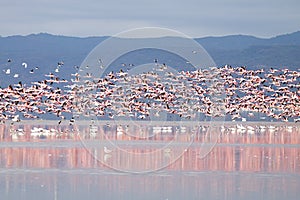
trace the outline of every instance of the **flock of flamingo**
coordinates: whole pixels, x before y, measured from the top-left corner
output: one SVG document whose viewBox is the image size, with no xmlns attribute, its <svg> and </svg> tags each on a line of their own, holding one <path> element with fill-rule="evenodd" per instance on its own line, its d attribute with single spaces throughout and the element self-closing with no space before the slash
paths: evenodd
<svg viewBox="0 0 300 200">
<path fill-rule="evenodd" d="M 120 119 L 127 118 L 139 120 L 149 120 L 153 119 L 164 120 L 197 120 L 212 117 L 228 117 L 225 119 L 245 121 L 252 119 L 260 120 L 269 119 L 279 121 L 300 121 L 300 72 L 287 69 L 268 69 L 250 70 L 245 67 L 232 67 L 227 65 L 217 68 L 200 69 L 193 71 L 186 71 L 176 72 L 166 65 L 157 64 L 154 68 L 138 74 L 128 71 L 111 72 L 102 77 L 93 77 L 93 74 L 79 70 L 78 73 L 72 74 L 73 78 L 69 81 L 60 78 L 57 72 L 46 74 L 44 80 L 33 82 L 29 85 L 25 85 L 20 81 L 16 84 L 0 89 L 0 120 L 3 124 L 9 119 L 12 123 L 25 119 L 35 119 L 52 114 L 57 117 L 59 124 L 63 120 L 69 120 L 72 124 L 77 118 L 95 116 L 102 118 Z"/>
</svg>

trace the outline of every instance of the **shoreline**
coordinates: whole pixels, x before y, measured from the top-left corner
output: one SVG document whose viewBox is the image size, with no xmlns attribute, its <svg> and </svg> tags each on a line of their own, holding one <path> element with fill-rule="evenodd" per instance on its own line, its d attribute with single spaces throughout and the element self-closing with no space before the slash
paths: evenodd
<svg viewBox="0 0 300 200">
<path fill-rule="evenodd" d="M 210 126 L 214 125 L 219 126 L 245 125 L 266 126 L 293 126 L 300 127 L 300 123 L 294 122 L 275 122 L 253 121 L 140 121 L 114 120 L 97 120 L 93 122 L 93 125 L 128 125 L 133 124 L 133 125 L 156 126 L 179 126 L 183 125 L 188 126 Z M 0 125 L 9 125 L 13 123 L 15 125 L 49 125 L 54 126 L 52 125 L 61 126 L 70 125 L 70 121 L 68 120 L 61 121 L 61 124 L 58 124 L 59 120 L 23 120 L 19 122 L 14 122 L 10 120 Z M 84 120 L 74 121 L 73 125 L 91 125 L 91 120 L 82 121 Z"/>
</svg>

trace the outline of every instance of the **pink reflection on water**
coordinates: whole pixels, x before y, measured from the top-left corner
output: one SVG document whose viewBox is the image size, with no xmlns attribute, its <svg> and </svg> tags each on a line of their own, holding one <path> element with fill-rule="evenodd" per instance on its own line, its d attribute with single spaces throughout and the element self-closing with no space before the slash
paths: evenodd
<svg viewBox="0 0 300 200">
<path fill-rule="evenodd" d="M 166 152 L 149 157 L 145 157 L 141 163 L 117 153 L 121 149 L 116 149 L 111 153 L 107 153 L 103 151 L 102 147 L 84 147 L 78 135 L 74 133 L 71 126 L 43 125 L 34 126 L 25 124 L 13 127 L 0 125 L 0 167 L 3 169 L 35 169 L 39 168 L 52 169 L 108 169 L 110 165 L 117 162 L 121 165 L 128 168 L 133 167 L 137 169 L 145 169 L 158 167 L 161 162 L 170 159 L 166 169 L 170 171 L 190 171 L 199 172 L 203 171 L 250 172 L 285 173 L 293 173 L 300 174 L 300 128 L 297 126 L 288 126 L 283 125 L 275 128 L 262 130 L 258 132 L 242 132 L 229 126 L 220 134 L 217 145 L 208 156 L 202 159 L 198 158 L 205 135 L 205 131 L 198 133 L 195 137 L 192 144 L 183 154 L 179 159 L 173 162 L 172 152 Z M 172 131 L 166 132 L 160 132 L 153 135 L 154 132 L 144 133 L 152 136 L 142 139 L 132 135 L 121 134 L 117 134 L 117 127 L 97 126 L 97 131 L 102 134 L 94 136 L 88 135 L 85 139 L 88 141 L 100 141 L 104 139 L 108 139 L 113 142 L 121 141 L 120 147 L 131 153 L 138 154 L 143 154 L 155 151 L 159 142 L 165 142 L 172 141 L 176 135 L 176 141 L 184 143 L 190 140 L 189 130 L 178 135 L 174 134 L 177 130 L 175 126 Z M 40 138 L 32 136 L 33 127 L 42 128 L 46 130 L 56 130 L 56 134 L 49 134 L 49 136 Z M 15 130 L 21 129 L 25 131 L 17 137 L 12 134 L 11 127 Z M 101 163 L 90 152 L 97 154 L 97 158 L 101 158 Z"/>
</svg>

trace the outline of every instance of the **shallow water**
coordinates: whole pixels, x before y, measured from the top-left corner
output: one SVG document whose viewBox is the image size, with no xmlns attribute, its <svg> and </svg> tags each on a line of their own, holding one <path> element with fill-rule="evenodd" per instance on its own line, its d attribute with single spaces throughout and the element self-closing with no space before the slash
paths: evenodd
<svg viewBox="0 0 300 200">
<path fill-rule="evenodd" d="M 86 132 L 81 130 L 80 136 L 73 133 L 69 126 L 63 127 L 27 124 L 11 127 L 0 125 L 0 187 L 1 199 L 164 199 L 290 199 L 298 199 L 300 195 L 300 127 L 296 124 L 287 124 L 280 123 L 276 126 L 267 124 L 263 127 L 257 124 L 242 124 L 245 129 L 236 124 L 226 124 L 218 134 L 213 133 L 209 136 L 217 136 L 215 145 L 210 144 L 214 139 L 207 140 L 205 136 L 208 134 L 204 127 L 191 137 L 192 127 L 187 127 L 183 129 L 176 127 L 168 128 L 153 126 L 146 128 L 143 136 L 135 132 L 128 135 L 125 130 L 121 133 L 120 127 L 113 127 L 101 126 L 97 127 L 97 134 L 92 133 L 90 129 Z M 31 134 L 34 127 L 44 128 L 44 137 L 37 137 Z M 203 156 L 202 149 L 213 147 L 207 156 Z M 61 131 L 50 134 L 46 131 L 52 128 Z M 15 133 L 19 129 L 25 130 L 22 134 Z M 108 146 L 109 151 L 104 151 L 103 146 Z"/>
</svg>

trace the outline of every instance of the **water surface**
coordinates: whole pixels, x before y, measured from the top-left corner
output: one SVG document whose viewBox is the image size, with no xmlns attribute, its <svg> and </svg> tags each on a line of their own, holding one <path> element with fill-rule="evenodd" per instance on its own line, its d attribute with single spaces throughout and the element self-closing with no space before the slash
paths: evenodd
<svg viewBox="0 0 300 200">
<path fill-rule="evenodd" d="M 217 143 L 209 154 L 203 159 L 200 154 L 206 132 L 204 128 L 192 137 L 189 132 L 193 129 L 188 127 L 178 134 L 174 133 L 179 130 L 175 126 L 171 128 L 152 128 L 158 125 L 148 128 L 143 139 L 135 133 L 130 135 L 117 132 L 121 130 L 116 127 L 98 126 L 97 130 L 104 138 L 91 134 L 91 129 L 87 130 L 86 138 L 79 137 L 74 134 L 69 126 L 43 125 L 24 124 L 12 127 L 0 125 L 0 187 L 1 199 L 164 199 L 272 199 L 298 199 L 300 195 L 299 187 L 300 183 L 300 127 L 296 124 L 267 124 L 263 126 L 259 124 L 244 124 L 240 125 L 234 124 L 225 124 L 218 136 Z M 120 149 L 109 147 L 110 152 L 105 152 L 103 148 L 107 143 L 103 142 L 104 139 L 112 142 L 118 147 L 132 153 L 142 155 L 153 152 L 152 156 L 141 156 L 139 162 L 129 162 L 130 157 L 119 154 Z M 113 169 L 114 166 L 122 166 L 126 169 L 133 169 L 140 170 L 153 168 L 153 172 L 145 173 L 128 173 Z M 55 132 L 46 136 L 37 137 L 32 134 L 34 127 Z M 172 140 L 174 145 L 170 150 L 163 150 Z M 182 151 L 182 156 L 173 156 L 178 151 Z M 23 129 L 25 133 L 17 134 L 18 129 Z M 188 147 L 184 150 L 181 146 Z"/>
</svg>

